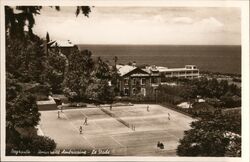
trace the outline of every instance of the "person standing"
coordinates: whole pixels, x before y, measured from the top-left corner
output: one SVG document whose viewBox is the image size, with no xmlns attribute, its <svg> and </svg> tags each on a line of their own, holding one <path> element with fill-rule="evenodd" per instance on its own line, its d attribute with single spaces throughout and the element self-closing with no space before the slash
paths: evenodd
<svg viewBox="0 0 250 162">
<path fill-rule="evenodd" d="M 60 117 L 60 112 L 59 109 L 57 115 L 58 113 L 58 120 Z"/>
<path fill-rule="evenodd" d="M 147 110 L 149 113 L 149 105 L 147 105 Z"/>
<path fill-rule="evenodd" d="M 159 149 L 161 144 L 160 141 L 158 141 L 157 145 L 157 149 L 158 147 Z"/>
<path fill-rule="evenodd" d="M 81 125 L 79 129 L 80 134 L 82 134 L 83 129 Z"/>
<path fill-rule="evenodd" d="M 84 124 L 85 125 L 87 125 L 87 117 L 85 117 Z"/>
</svg>

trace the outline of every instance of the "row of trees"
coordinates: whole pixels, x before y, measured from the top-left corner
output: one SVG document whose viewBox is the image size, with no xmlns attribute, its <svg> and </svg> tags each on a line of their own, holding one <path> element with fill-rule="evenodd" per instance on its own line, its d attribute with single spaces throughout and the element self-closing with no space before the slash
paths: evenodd
<svg viewBox="0 0 250 162">
<path fill-rule="evenodd" d="M 222 107 L 226 108 L 237 107 L 241 106 L 241 89 L 234 84 L 229 84 L 227 80 L 223 80 L 219 81 L 218 80 L 214 78 L 210 80 L 206 78 L 200 78 L 198 79 L 189 80 L 187 79 L 178 79 L 174 80 L 179 84 L 176 86 L 163 85 L 159 86 L 158 91 L 159 101 L 165 101 L 169 102 L 173 104 L 177 104 L 183 101 L 188 101 L 193 102 L 197 99 L 197 95 L 208 100 L 206 101 L 212 101 L 209 103 L 215 107 Z"/>
<path fill-rule="evenodd" d="M 5 6 L 6 51 L 6 155 L 11 155 L 13 150 L 22 151 L 27 150 L 31 152 L 31 155 L 35 155 L 40 151 L 44 151 L 48 152 L 53 151 L 56 147 L 56 143 L 51 139 L 49 137 L 37 135 L 37 131 L 36 127 L 40 120 L 40 114 L 36 102 L 38 98 L 37 92 L 47 95 L 50 93 L 52 87 L 54 92 L 60 90 L 62 85 L 64 69 L 61 65 L 65 65 L 65 57 L 58 55 L 58 51 L 55 51 L 47 55 L 44 44 L 44 41 L 33 33 L 32 29 L 35 23 L 35 15 L 40 14 L 40 10 L 44 7 L 40 6 L 19 6 L 15 7 Z M 91 10 L 89 6 L 76 6 L 76 15 L 81 13 L 87 16 Z M 60 11 L 60 7 L 56 6 L 55 9 Z"/>
<path fill-rule="evenodd" d="M 39 90 L 35 87 L 39 87 L 42 85 L 46 85 L 46 73 L 48 62 L 44 51 L 42 46 L 43 42 L 39 37 L 27 33 L 21 37 L 18 33 L 17 35 L 11 34 L 13 35 L 6 34 L 6 154 L 9 155 L 11 154 L 13 150 L 29 150 L 31 154 L 35 154 L 39 151 L 50 151 L 55 150 L 56 144 L 53 140 L 48 137 L 42 136 L 37 135 L 37 131 L 36 127 L 38 124 L 40 119 L 40 115 L 36 102 L 38 96 Z M 49 94 L 49 88 L 44 88 L 42 94 Z"/>
</svg>

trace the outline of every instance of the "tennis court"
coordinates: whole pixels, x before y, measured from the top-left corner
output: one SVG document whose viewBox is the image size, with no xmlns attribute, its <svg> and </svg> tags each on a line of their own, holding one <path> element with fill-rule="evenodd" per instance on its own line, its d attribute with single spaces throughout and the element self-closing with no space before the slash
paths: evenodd
<svg viewBox="0 0 250 162">
<path fill-rule="evenodd" d="M 187 116 L 164 107 L 157 105 L 136 104 L 133 106 L 128 106 L 112 107 L 112 111 L 109 107 L 72 109 L 64 110 L 60 114 L 60 118 L 58 118 L 58 111 L 41 111 L 41 116 L 40 127 L 43 134 L 54 139 L 57 144 L 57 149 L 111 149 L 111 155 L 142 156 L 176 156 L 175 149 L 177 148 L 179 139 L 183 137 L 184 130 L 186 130 L 190 128 L 189 124 L 195 120 Z M 161 142 L 166 146 L 162 149 L 157 148 L 157 141 Z M 79 133 L 79 127 L 82 126 L 83 130 L 82 134 Z M 88 124 L 84 125 L 85 117 L 87 120 Z M 133 125 L 134 131 L 132 128 Z"/>
</svg>

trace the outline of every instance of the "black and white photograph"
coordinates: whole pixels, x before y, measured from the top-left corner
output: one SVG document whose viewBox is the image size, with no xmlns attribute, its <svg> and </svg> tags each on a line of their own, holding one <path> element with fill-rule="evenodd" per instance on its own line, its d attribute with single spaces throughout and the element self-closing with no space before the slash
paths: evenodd
<svg viewBox="0 0 250 162">
<path fill-rule="evenodd" d="M 168 1 L 158 3 L 151 1 L 123 4 L 116 1 L 108 3 L 52 3 L 16 3 L 4 1 L 1 6 L 1 157 L 4 161 L 10 159 L 16 161 L 21 159 L 36 160 L 52 160 L 76 158 L 82 161 L 86 158 L 91 161 L 96 160 L 129 160 L 174 161 L 195 160 L 197 157 L 200 161 L 209 159 L 225 161 L 243 161 L 249 159 L 249 90 L 249 41 L 249 21 L 246 13 L 249 9 L 249 1 L 221 1 L 203 3 L 185 2 L 181 1 L 175 4 Z"/>
</svg>

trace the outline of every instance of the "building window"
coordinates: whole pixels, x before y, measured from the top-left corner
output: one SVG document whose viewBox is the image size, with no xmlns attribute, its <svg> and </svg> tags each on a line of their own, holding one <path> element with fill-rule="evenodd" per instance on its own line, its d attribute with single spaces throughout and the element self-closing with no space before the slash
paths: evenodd
<svg viewBox="0 0 250 162">
<path fill-rule="evenodd" d="M 151 83 L 153 84 L 157 84 L 158 82 L 157 78 L 153 77 L 152 79 L 151 77 Z"/>
<path fill-rule="evenodd" d="M 136 85 L 136 79 L 134 77 L 132 80 L 132 85 Z"/>
<path fill-rule="evenodd" d="M 141 88 L 141 93 L 144 95 L 142 96 L 146 96 L 146 89 L 145 88 Z"/>
<path fill-rule="evenodd" d="M 146 84 L 146 80 L 147 79 L 143 78 L 141 80 L 141 85 L 145 85 Z"/>
<path fill-rule="evenodd" d="M 174 72 L 171 74 L 175 77 L 178 77 L 179 73 L 180 72 Z"/>
<path fill-rule="evenodd" d="M 172 73 L 170 72 L 166 72 L 165 75 L 167 77 L 171 77 L 172 75 Z"/>
<path fill-rule="evenodd" d="M 136 95 L 136 89 L 134 87 L 132 90 L 132 94 L 135 95 Z"/>
<path fill-rule="evenodd" d="M 194 70 L 193 73 L 194 74 L 198 74 L 198 70 Z"/>
<path fill-rule="evenodd" d="M 128 88 L 124 88 L 124 95 L 129 95 L 129 89 Z"/>
<path fill-rule="evenodd" d="M 129 79 L 127 78 L 124 79 L 124 84 L 127 85 L 128 85 L 129 81 Z"/>
<path fill-rule="evenodd" d="M 161 82 L 164 83 L 162 82 L 167 82 L 167 78 L 164 76 L 161 77 Z"/>
</svg>

